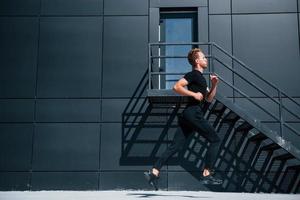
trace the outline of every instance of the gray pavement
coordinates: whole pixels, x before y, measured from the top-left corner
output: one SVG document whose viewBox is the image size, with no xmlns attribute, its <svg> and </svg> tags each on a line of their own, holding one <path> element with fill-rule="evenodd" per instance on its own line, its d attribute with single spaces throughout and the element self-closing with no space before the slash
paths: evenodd
<svg viewBox="0 0 300 200">
<path fill-rule="evenodd" d="M 264 194 L 260 193 L 256 194 L 250 193 L 228 193 L 208 192 L 198 191 L 200 192 L 190 191 L 136 191 L 125 190 L 123 191 L 84 191 L 80 192 L 74 191 L 57 191 L 21 192 L 0 192 L 0 200 L 141 200 L 145 199 L 158 200 L 186 200 L 198 199 L 221 200 L 286 200 L 300 200 L 300 194 Z"/>
</svg>

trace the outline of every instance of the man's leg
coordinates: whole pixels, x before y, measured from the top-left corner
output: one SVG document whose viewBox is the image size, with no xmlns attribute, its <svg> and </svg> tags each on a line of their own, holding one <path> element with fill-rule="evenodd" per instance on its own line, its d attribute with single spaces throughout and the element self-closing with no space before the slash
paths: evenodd
<svg viewBox="0 0 300 200">
<path fill-rule="evenodd" d="M 193 130 L 188 126 L 184 119 L 180 116 L 178 118 L 178 122 L 179 128 L 177 129 L 173 139 L 172 143 L 166 150 L 162 155 L 155 163 L 153 166 L 153 168 L 159 171 L 162 167 L 167 161 L 168 159 L 176 153 L 182 150 L 188 136 L 192 134 Z"/>
<path fill-rule="evenodd" d="M 182 132 L 187 128 L 180 126 L 180 128 L 178 128 L 173 139 L 172 143 L 166 150 L 162 155 L 155 163 L 153 166 L 153 168 L 159 171 L 162 167 L 167 161 L 168 159 L 176 153 L 182 150 L 183 147 L 185 143 L 186 139 L 189 134 Z"/>
<path fill-rule="evenodd" d="M 210 142 L 210 146 L 208 148 L 207 153 L 205 159 L 205 164 L 203 174 L 203 176 L 210 176 L 214 166 L 214 163 L 216 160 L 219 149 L 219 148 L 221 141 L 219 137 L 212 126 L 209 123 L 206 119 L 204 119 L 202 110 L 199 108 L 195 108 L 193 109 L 187 109 L 184 113 L 184 117 L 191 127 L 194 129 L 205 138 Z"/>
<path fill-rule="evenodd" d="M 153 181 L 159 177 L 160 170 L 164 164 L 168 161 L 168 159 L 176 153 L 182 150 L 186 141 L 187 137 L 194 131 L 189 127 L 187 125 L 182 118 L 183 117 L 178 117 L 178 121 L 179 127 L 176 132 L 171 145 L 170 145 L 162 155 L 155 163 L 152 168 L 151 171 L 147 172 L 144 173 L 146 177 L 150 184 L 154 186 L 157 190 L 155 183 L 156 182 L 150 182 Z"/>
<path fill-rule="evenodd" d="M 214 164 L 217 158 L 221 142 L 220 138 L 219 137 L 216 133 L 214 129 L 209 123 L 206 119 L 205 122 L 204 120 L 200 125 L 201 129 L 198 129 L 201 135 L 207 139 L 210 143 L 209 148 L 208 146 L 207 153 L 205 159 L 205 164 L 204 168 L 207 169 L 212 169 L 214 168 Z M 203 132 L 200 132 L 202 130 Z M 207 131 L 205 132 L 203 131 Z"/>
</svg>

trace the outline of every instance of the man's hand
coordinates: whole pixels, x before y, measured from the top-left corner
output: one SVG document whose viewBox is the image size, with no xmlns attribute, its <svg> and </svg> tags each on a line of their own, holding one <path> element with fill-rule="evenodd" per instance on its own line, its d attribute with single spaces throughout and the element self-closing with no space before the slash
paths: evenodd
<svg viewBox="0 0 300 200">
<path fill-rule="evenodd" d="M 217 85 L 219 81 L 218 77 L 215 75 L 210 75 L 210 77 L 212 85 Z"/>
<path fill-rule="evenodd" d="M 211 102 L 212 102 L 213 99 L 216 94 L 217 85 L 219 82 L 219 80 L 217 76 L 213 74 L 209 76 L 211 77 L 210 78 L 212 85 L 210 89 L 208 89 L 208 95 L 206 97 L 206 101 Z"/>
<path fill-rule="evenodd" d="M 193 96 L 196 100 L 201 101 L 203 100 L 203 96 L 202 93 L 198 92 L 196 94 L 195 92 Z"/>
</svg>

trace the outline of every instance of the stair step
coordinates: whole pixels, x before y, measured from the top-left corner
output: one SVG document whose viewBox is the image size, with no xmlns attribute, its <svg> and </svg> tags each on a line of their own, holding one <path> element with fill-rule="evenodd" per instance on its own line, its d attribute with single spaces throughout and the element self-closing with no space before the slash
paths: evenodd
<svg viewBox="0 0 300 200">
<path fill-rule="evenodd" d="M 230 111 L 230 113 L 229 111 L 223 119 L 223 122 L 233 122 L 237 121 L 240 117 L 235 113 L 232 111 Z"/>
<path fill-rule="evenodd" d="M 278 149 L 281 148 L 278 144 L 274 143 L 272 143 L 270 144 L 262 147 L 263 152 L 264 151 L 273 151 Z"/>
<path fill-rule="evenodd" d="M 292 166 L 290 166 L 287 168 L 294 170 L 300 170 L 300 165 L 296 165 Z"/>
<path fill-rule="evenodd" d="M 216 101 L 212 108 L 211 113 L 214 114 L 220 113 L 224 112 L 226 108 L 221 102 L 217 101 Z"/>
<path fill-rule="evenodd" d="M 249 137 L 249 140 L 253 142 L 259 142 L 268 138 L 268 137 L 261 133 L 259 133 L 253 136 Z"/>
<path fill-rule="evenodd" d="M 252 129 L 254 127 L 247 122 L 243 122 L 241 125 L 236 128 L 237 133 L 238 132 L 242 131 L 246 132 Z"/>
<path fill-rule="evenodd" d="M 274 157 L 274 159 L 279 160 L 287 160 L 295 158 L 292 154 L 288 153 L 287 153 L 285 154 L 284 154 Z"/>
</svg>

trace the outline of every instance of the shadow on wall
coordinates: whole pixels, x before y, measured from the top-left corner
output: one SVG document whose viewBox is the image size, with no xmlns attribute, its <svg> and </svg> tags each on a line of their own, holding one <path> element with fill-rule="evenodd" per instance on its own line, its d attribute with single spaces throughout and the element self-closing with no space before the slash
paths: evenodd
<svg viewBox="0 0 300 200">
<path fill-rule="evenodd" d="M 230 111 L 226 112 L 223 104 L 216 102 L 205 105 L 204 109 L 206 113 L 205 116 L 211 123 L 217 131 L 222 141 L 215 167 L 217 171 L 217 175 L 225 181 L 221 186 L 207 186 L 210 191 L 230 192 L 267 192 L 290 193 L 300 193 L 300 166 L 299 161 L 268 139 L 267 137 L 253 129 L 254 128 Z M 122 149 L 120 161 L 120 165 L 126 165 L 130 166 L 137 165 L 152 165 L 171 142 L 176 131 L 181 131 L 177 124 L 177 115 L 184 109 L 184 104 L 149 104 L 145 96 L 148 83 L 147 71 L 146 71 L 125 109 L 122 115 Z M 179 165 L 192 175 L 195 179 L 200 180 L 201 173 L 198 172 L 203 170 L 203 161 L 209 144 L 206 141 L 199 133 L 196 132 L 189 137 L 182 151 L 174 156 L 168 161 L 168 165 Z"/>
</svg>

